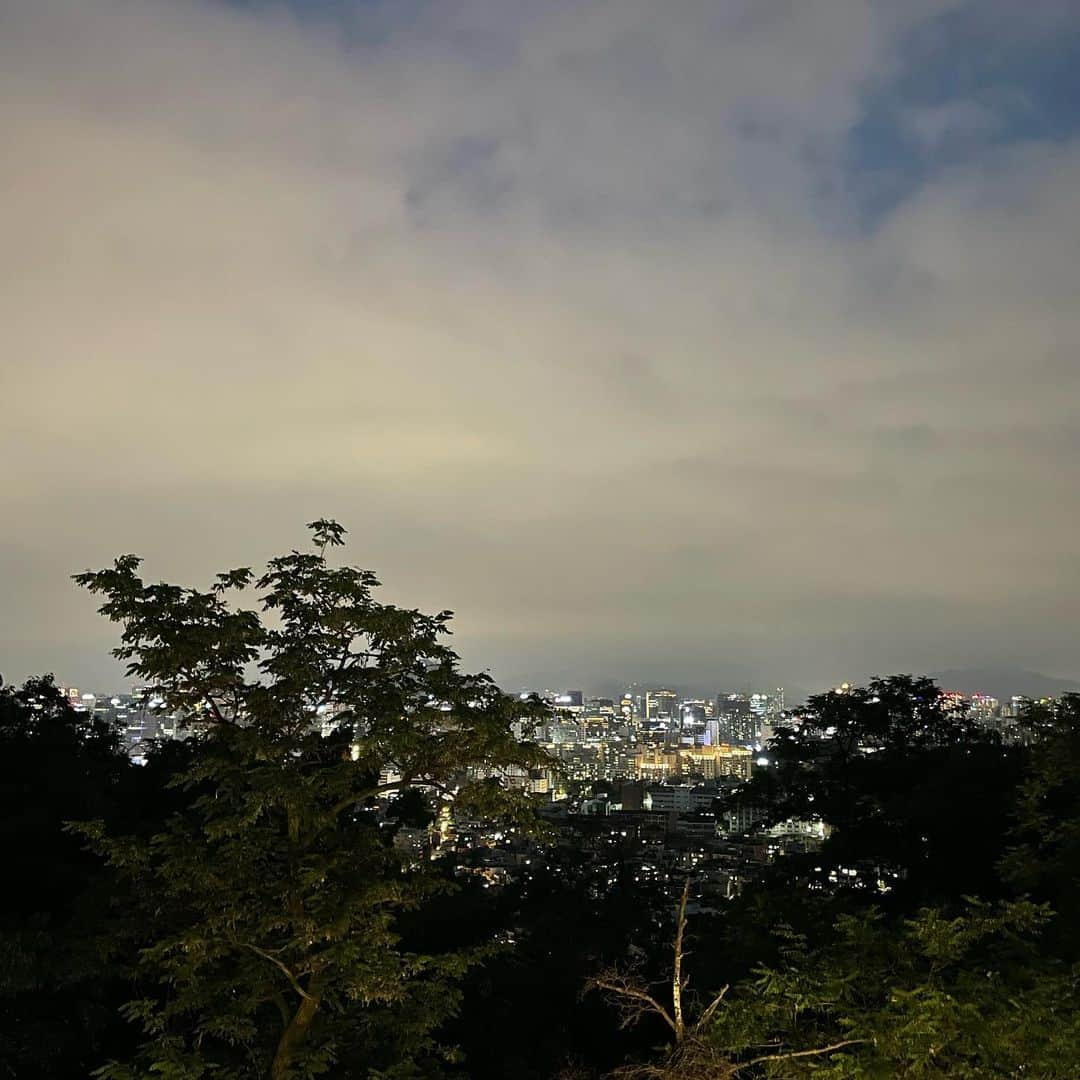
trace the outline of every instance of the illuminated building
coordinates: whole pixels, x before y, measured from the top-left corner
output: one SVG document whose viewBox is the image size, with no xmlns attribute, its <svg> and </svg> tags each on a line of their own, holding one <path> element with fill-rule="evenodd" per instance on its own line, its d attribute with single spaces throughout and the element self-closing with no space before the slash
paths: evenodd
<svg viewBox="0 0 1080 1080">
<path fill-rule="evenodd" d="M 711 809 L 718 795 L 714 788 L 698 788 L 687 785 L 655 785 L 646 788 L 644 799 L 644 808 L 651 811 L 660 811 L 684 813 Z"/>
<path fill-rule="evenodd" d="M 681 747 L 677 749 L 648 748 L 638 751 L 635 761 L 636 774 L 639 779 L 657 781 L 677 777 L 696 777 L 707 780 L 728 776 L 748 779 L 751 773 L 753 756 L 748 748 L 727 744 L 710 746 Z"/>
<path fill-rule="evenodd" d="M 757 721 L 751 707 L 751 700 L 746 694 L 722 693 L 717 696 L 716 710 L 719 727 L 720 741 L 742 746 L 752 745 L 756 739 Z"/>
<path fill-rule="evenodd" d="M 658 725 L 662 723 L 670 724 L 677 719 L 677 708 L 678 696 L 674 691 L 666 689 L 648 690 L 645 697 L 646 720 L 652 725 Z"/>
<path fill-rule="evenodd" d="M 678 751 L 671 751 L 655 748 L 638 751 L 635 760 L 636 776 L 640 779 L 655 781 L 660 781 L 680 775 L 680 757 Z"/>
<path fill-rule="evenodd" d="M 703 729 L 707 718 L 706 703 L 702 700 L 686 700 L 681 703 L 679 710 L 680 724 L 683 729 Z"/>
<path fill-rule="evenodd" d="M 747 747 L 724 744 L 714 746 L 705 746 L 682 749 L 679 753 L 682 760 L 682 774 L 688 776 L 697 776 L 703 779 L 714 779 L 725 776 L 734 776 L 748 780 L 751 774 L 753 754 Z"/>
</svg>

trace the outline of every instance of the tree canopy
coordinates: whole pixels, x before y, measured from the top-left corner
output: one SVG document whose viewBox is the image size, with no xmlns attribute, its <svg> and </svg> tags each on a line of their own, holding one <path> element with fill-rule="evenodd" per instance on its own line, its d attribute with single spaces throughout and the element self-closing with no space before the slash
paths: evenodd
<svg viewBox="0 0 1080 1080">
<path fill-rule="evenodd" d="M 198 747 L 190 766 L 173 783 L 193 793 L 190 804 L 150 839 L 114 834 L 100 823 L 84 830 L 132 887 L 137 909 L 122 913 L 147 928 L 147 942 L 140 954 L 141 995 L 126 1006 L 127 1015 L 142 1024 L 147 1039 L 136 1063 L 115 1062 L 100 1075 L 129 1078 L 153 1070 L 174 1078 L 363 1076 L 449 1055 L 430 1036 L 456 1001 L 453 984 L 483 952 L 483 945 L 420 954 L 404 948 L 396 923 L 401 913 L 432 902 L 449 884 L 437 870 L 403 857 L 371 810 L 377 801 L 410 792 L 437 805 L 448 800 L 472 813 L 528 820 L 528 799 L 504 778 L 542 762 L 542 753 L 511 730 L 536 718 L 538 705 L 504 696 L 486 674 L 466 674 L 445 639 L 452 613 L 427 614 L 378 602 L 372 572 L 330 563 L 327 552 L 344 544 L 344 529 L 326 520 L 311 523 L 313 549 L 273 558 L 260 576 L 245 567 L 221 573 L 208 590 L 143 582 L 135 556 L 122 556 L 108 569 L 78 575 L 77 582 L 105 599 L 101 611 L 124 628 L 116 654 L 164 703 Z M 255 607 L 239 602 L 254 592 Z"/>
<path fill-rule="evenodd" d="M 84 1074 L 113 1048 L 119 1025 L 116 1008 L 123 987 L 102 935 L 109 897 L 109 878 L 100 859 L 85 851 L 79 839 L 63 831 L 65 821 L 98 818 L 116 824 L 134 791 L 133 769 L 122 750 L 117 734 L 102 722 L 74 710 L 49 677 L 33 679 L 20 688 L 0 686 L 0 841 L 3 845 L 5 887 L 0 893 L 0 1060 L 10 1076 L 43 1077 Z"/>
<path fill-rule="evenodd" d="M 779 726 L 767 750 L 772 766 L 758 772 L 734 800 L 762 809 L 769 824 L 795 819 L 824 822 L 830 837 L 811 862 L 821 888 L 837 880 L 838 867 L 849 887 L 880 893 L 888 891 L 924 902 L 969 892 L 990 896 L 1000 891 L 997 863 L 1010 822 L 1012 792 L 1020 778 L 1024 755 L 1019 747 L 1004 745 L 999 735 L 965 716 L 929 678 L 898 675 L 814 696 L 785 724 Z M 808 871 L 794 859 L 789 866 Z"/>
<path fill-rule="evenodd" d="M 1029 706 L 1022 725 L 1028 737 L 1010 745 L 956 713 L 931 680 L 897 676 L 812 698 L 767 747 L 773 765 L 748 784 L 739 797 L 765 810 L 767 822 L 815 818 L 831 831 L 819 852 L 783 859 L 706 927 L 678 928 L 676 951 L 686 935 L 702 953 L 693 966 L 693 979 L 709 978 L 692 1027 L 672 1040 L 667 1052 L 624 1067 L 620 1075 L 687 1080 L 751 1080 L 758 1077 L 849 1078 L 1035 1076 L 1062 1080 L 1075 1075 L 1080 1057 L 1080 935 L 1073 905 L 1080 866 L 1080 694 Z M 674 994 L 692 1002 L 689 974 Z M 752 942 L 739 961 L 731 947 L 746 938 Z M 626 985 L 608 980 L 618 999 Z"/>
</svg>

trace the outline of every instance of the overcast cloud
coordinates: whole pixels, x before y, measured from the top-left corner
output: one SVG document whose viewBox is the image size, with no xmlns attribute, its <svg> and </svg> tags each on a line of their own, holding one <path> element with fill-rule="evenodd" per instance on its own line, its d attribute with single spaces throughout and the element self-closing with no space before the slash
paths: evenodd
<svg viewBox="0 0 1080 1080">
<path fill-rule="evenodd" d="M 430 3 L 216 3 L 194 0 L 0 0 L 0 277 L 3 527 L 0 543 L 0 669 L 10 678 L 41 670 L 103 690 L 120 682 L 108 653 L 115 636 L 67 576 L 130 550 L 146 556 L 149 576 L 195 581 L 302 543 L 304 521 L 333 515 L 351 530 L 353 560 L 377 570 L 395 602 L 457 611 L 457 645 L 471 667 L 488 667 L 505 684 L 604 686 L 638 677 L 696 687 L 784 682 L 814 688 L 839 677 L 1010 662 L 1074 676 L 1080 575 L 1080 308 L 1076 268 L 1080 241 L 1080 16 L 1069 3 L 1001 3 L 739 0 L 434 0 Z"/>
</svg>

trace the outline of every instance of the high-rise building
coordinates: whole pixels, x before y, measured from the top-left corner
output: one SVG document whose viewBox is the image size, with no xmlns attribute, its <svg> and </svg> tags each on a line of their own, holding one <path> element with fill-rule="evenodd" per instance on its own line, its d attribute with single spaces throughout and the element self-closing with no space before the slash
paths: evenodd
<svg viewBox="0 0 1080 1080">
<path fill-rule="evenodd" d="M 750 710 L 754 718 L 754 739 L 764 743 L 772 738 L 775 726 L 780 722 L 785 706 L 784 691 L 781 686 L 772 691 L 752 693 L 749 698 Z"/>
<path fill-rule="evenodd" d="M 678 696 L 674 691 L 665 688 L 646 691 L 645 700 L 646 720 L 652 723 L 665 722 L 669 724 L 677 718 L 677 710 Z"/>
<path fill-rule="evenodd" d="M 635 766 L 637 778 L 649 781 L 662 781 L 668 778 L 680 775 L 680 758 L 677 751 L 670 751 L 654 748 L 639 751 L 635 759 Z"/>
<path fill-rule="evenodd" d="M 728 745 L 672 749 L 651 748 L 642 750 L 637 753 L 635 762 L 637 777 L 648 780 L 662 780 L 675 777 L 693 777 L 710 780 L 726 776 L 750 779 L 752 764 L 752 752 L 746 748 Z"/>
<path fill-rule="evenodd" d="M 680 723 L 683 729 L 701 729 L 704 725 L 707 718 L 706 703 L 702 700 L 685 700 L 680 705 L 679 711 Z"/>
<path fill-rule="evenodd" d="M 744 694 L 722 692 L 717 697 L 716 711 L 719 724 L 719 733 L 721 742 L 742 746 L 752 745 L 756 738 L 757 722 L 751 707 L 750 698 Z"/>
<path fill-rule="evenodd" d="M 696 747 L 679 751 L 682 775 L 695 776 L 705 779 L 713 779 L 725 776 L 734 776 L 745 780 L 750 778 L 752 765 L 752 752 L 743 746 L 722 745 L 706 747 Z"/>
</svg>

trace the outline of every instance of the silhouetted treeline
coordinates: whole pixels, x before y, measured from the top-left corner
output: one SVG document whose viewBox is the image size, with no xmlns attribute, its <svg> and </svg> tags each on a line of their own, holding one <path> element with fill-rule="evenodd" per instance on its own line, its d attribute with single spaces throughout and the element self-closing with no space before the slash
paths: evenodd
<svg viewBox="0 0 1080 1080">
<path fill-rule="evenodd" d="M 399 827 L 436 825 L 452 799 L 456 814 L 549 838 L 527 797 L 491 777 L 534 767 L 544 759 L 527 735 L 544 706 L 503 696 L 486 676 L 464 674 L 443 638 L 450 613 L 432 616 L 379 603 L 373 574 L 329 562 L 344 533 L 334 522 L 315 522 L 313 550 L 273 559 L 262 575 L 228 570 L 207 590 L 144 583 L 132 556 L 79 580 L 103 598 L 103 612 L 123 628 L 118 656 L 182 718 L 190 738 L 155 744 L 143 765 L 132 764 L 114 730 L 70 705 L 48 678 L 0 688 L 0 785 L 6 868 L 0 911 L 0 1074 L 14 1077 L 195 1078 L 596 1078 L 610 1074 L 689 1078 L 999 1076 L 1074 1077 L 1080 1073 L 1080 695 L 1029 709 L 1021 738 L 1007 742 L 953 710 L 931 680 L 898 676 L 815 698 L 772 740 L 769 765 L 734 797 L 769 822 L 818 819 L 830 830 L 819 851 L 779 858 L 712 914 L 694 914 L 692 875 L 680 911 L 662 889 L 624 874 L 597 896 L 572 845 L 550 846 L 546 871 L 493 890 L 441 860 L 415 860 L 393 839 Z"/>
<path fill-rule="evenodd" d="M 724 984 L 732 985 L 707 1028 L 671 1060 L 672 1075 L 912 1075 L 1075 1075 L 1080 1046 L 1075 977 L 1080 956 L 1080 929 L 1074 900 L 1080 875 L 1080 697 L 1030 709 L 1027 740 L 1007 744 L 948 715 L 931 683 L 895 678 L 811 702 L 803 724 L 780 732 L 772 750 L 776 763 L 742 793 L 776 818 L 820 813 L 835 829 L 817 853 L 780 859 L 718 915 L 690 917 L 687 935 L 690 1015 Z M 146 1034 L 129 1003 L 168 994 L 145 967 L 145 956 L 174 925 L 166 896 L 139 894 L 136 881 L 66 824 L 98 820 L 103 831 L 145 850 L 171 821 L 199 814 L 198 800 L 221 795 L 213 781 L 190 782 L 205 741 L 160 742 L 142 767 L 131 763 L 114 731 L 70 706 L 47 678 L 0 690 L 0 778 L 7 857 L 2 906 L 3 971 L 0 986 L 0 1049 L 5 1075 L 16 1077 L 86 1076 L 112 1060 L 113 1075 L 139 1075 Z M 598 1076 L 634 1060 L 665 1073 L 670 1035 L 652 1016 L 626 1031 L 605 995 L 581 993 L 595 972 L 631 962 L 661 998 L 670 960 L 670 909 L 657 894 L 628 888 L 596 902 L 572 873 L 539 879 L 527 893 L 451 883 L 396 916 L 393 937 L 406 957 L 459 956 L 513 928 L 514 944 L 442 972 L 451 1001 L 432 1026 L 422 1001 L 342 1002 L 362 1014 L 381 1048 L 378 1067 L 335 1059 L 294 1075 L 523 1077 Z M 793 1057 L 730 1072 L 767 1049 L 802 1052 L 841 1043 L 827 1058 Z M 236 1056 L 223 1075 L 265 1075 Z M 832 870 L 857 867 L 842 887 L 828 887 Z M 867 874 L 888 887 L 866 887 Z"/>
</svg>

